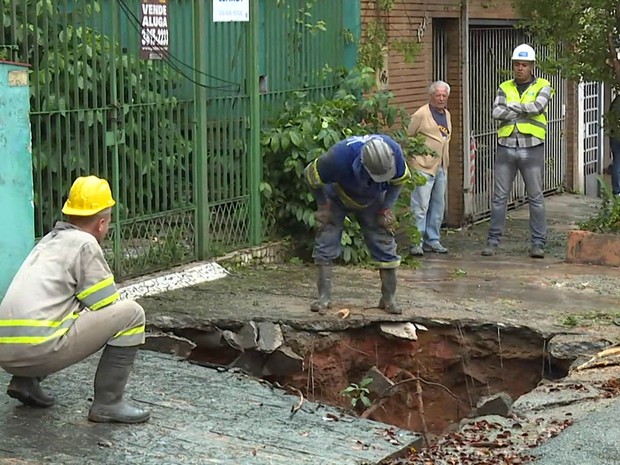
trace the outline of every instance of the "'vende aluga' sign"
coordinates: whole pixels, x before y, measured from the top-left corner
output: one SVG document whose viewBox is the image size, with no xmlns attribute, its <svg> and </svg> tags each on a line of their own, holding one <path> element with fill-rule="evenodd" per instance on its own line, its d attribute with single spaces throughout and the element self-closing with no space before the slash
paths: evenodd
<svg viewBox="0 0 620 465">
<path fill-rule="evenodd" d="M 213 0 L 213 22 L 220 22 L 241 21 L 245 22 L 249 21 L 249 0 Z"/>
<path fill-rule="evenodd" d="M 167 0 L 141 0 L 141 42 L 140 57 L 143 59 L 160 59 L 167 56 L 169 43 L 168 15 Z"/>
</svg>

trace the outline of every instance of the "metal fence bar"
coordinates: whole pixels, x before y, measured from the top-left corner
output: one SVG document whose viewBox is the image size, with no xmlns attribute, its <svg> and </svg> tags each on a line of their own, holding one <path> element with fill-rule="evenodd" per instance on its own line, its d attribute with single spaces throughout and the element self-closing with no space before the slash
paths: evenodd
<svg viewBox="0 0 620 465">
<path fill-rule="evenodd" d="M 247 25 L 242 23 L 213 23 L 208 0 L 167 0 L 170 40 L 168 55 L 162 59 L 140 59 L 141 27 L 141 0 L 6 0 L 2 5 L 4 17 L 12 18 L 0 37 L 0 54 L 11 54 L 6 58 L 31 63 L 33 71 L 31 108 L 36 232 L 40 237 L 53 227 L 74 177 L 90 173 L 109 178 L 117 200 L 111 239 L 103 246 L 119 279 L 247 245 L 256 237 L 256 209 L 261 167 L 256 164 L 256 127 L 249 127 L 250 95 L 257 93 L 247 78 Z M 261 73 L 268 77 L 268 90 L 260 96 L 261 105 L 272 115 L 279 112 L 292 91 L 305 90 L 311 100 L 334 90 L 334 79 L 323 79 L 323 65 L 338 69 L 344 61 L 343 6 L 338 2 L 317 2 L 312 12 L 312 22 L 324 20 L 328 31 L 314 34 L 299 9 L 309 8 L 303 0 L 281 5 L 269 0 L 256 0 L 262 11 L 258 61 Z"/>
</svg>

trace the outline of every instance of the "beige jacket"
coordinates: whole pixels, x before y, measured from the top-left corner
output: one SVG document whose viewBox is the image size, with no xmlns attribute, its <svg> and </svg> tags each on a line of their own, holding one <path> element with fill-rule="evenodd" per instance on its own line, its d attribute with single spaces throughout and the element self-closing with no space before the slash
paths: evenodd
<svg viewBox="0 0 620 465">
<path fill-rule="evenodd" d="M 414 169 L 430 174 L 434 176 L 442 164 L 446 172 L 449 164 L 449 145 L 452 132 L 451 116 L 448 110 L 445 109 L 449 132 L 448 137 L 443 137 L 432 115 L 428 103 L 418 109 L 412 116 L 408 130 L 409 136 L 415 136 L 419 134 L 426 136 L 426 146 L 435 151 L 438 156 L 434 156 L 430 155 L 426 156 L 422 155 L 408 157 L 409 166 Z"/>
</svg>

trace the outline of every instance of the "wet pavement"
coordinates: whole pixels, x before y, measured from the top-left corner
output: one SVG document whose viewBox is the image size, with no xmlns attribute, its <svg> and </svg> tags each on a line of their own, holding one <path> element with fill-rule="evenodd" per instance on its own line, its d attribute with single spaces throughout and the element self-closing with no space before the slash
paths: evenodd
<svg viewBox="0 0 620 465">
<path fill-rule="evenodd" d="M 141 425 L 90 424 L 86 419 L 92 393 L 92 381 L 98 357 L 93 357 L 47 379 L 42 385 L 56 396 L 56 405 L 49 409 L 35 409 L 22 406 L 15 400 L 3 396 L 0 402 L 0 465 L 60 464 L 64 465 L 101 464 L 177 464 L 268 465 L 312 464 L 355 465 L 376 462 L 418 438 L 414 433 L 401 431 L 384 424 L 350 417 L 335 409 L 305 401 L 300 410 L 292 415 L 291 409 L 299 404 L 299 398 L 243 375 L 204 368 L 164 355 L 141 350 L 128 388 L 127 398 L 151 410 L 151 421 Z M 0 385 L 8 381 L 8 374 L 1 372 Z"/>
<path fill-rule="evenodd" d="M 408 259 L 399 271 L 398 297 L 404 309 L 403 315 L 387 315 L 376 307 L 380 293 L 378 274 L 372 269 L 337 267 L 334 274 L 334 309 L 324 317 L 308 311 L 315 294 L 314 266 L 291 264 L 231 268 L 229 277 L 140 299 L 151 330 L 207 332 L 214 328 L 237 329 L 250 321 L 269 321 L 302 330 L 316 332 L 369 326 L 384 321 L 412 321 L 429 325 L 490 325 L 500 327 L 528 327 L 547 338 L 557 334 L 578 334 L 614 342 L 620 341 L 620 328 L 612 323 L 620 314 L 620 270 L 564 263 L 566 234 L 575 224 L 589 216 L 600 202 L 596 199 L 566 194 L 546 199 L 550 229 L 546 259 L 536 260 L 528 257 L 527 207 L 509 212 L 506 237 L 497 257 L 480 257 L 488 224 L 447 232 L 443 241 L 450 250 L 450 254 L 425 256 L 419 260 Z M 148 352 L 142 352 L 134 382 L 130 382 L 130 397 L 154 409 L 151 423 L 139 426 L 94 425 L 85 421 L 96 360 L 90 360 L 50 378 L 46 384 L 58 397 L 58 406 L 43 412 L 20 407 L 8 397 L 0 402 L 0 464 L 81 463 L 288 464 L 346 464 L 375 463 L 417 437 L 400 431 L 397 444 L 391 444 L 390 426 L 347 417 L 330 408 L 310 403 L 290 418 L 290 410 L 298 398 L 241 375 L 207 369 Z M 338 318 L 335 313 L 344 307 L 351 312 L 348 319 Z M 7 382 L 7 374 L 1 373 L 0 382 Z M 341 418 L 335 422 L 329 413 Z"/>
<path fill-rule="evenodd" d="M 546 258 L 541 260 L 529 258 L 528 221 L 527 206 L 508 213 L 506 237 L 497 256 L 481 257 L 480 251 L 484 245 L 488 223 L 483 223 L 464 230 L 447 232 L 443 241 L 451 250 L 447 255 L 431 254 L 416 260 L 407 259 L 399 271 L 398 298 L 404 310 L 402 315 L 389 315 L 376 308 L 380 294 L 380 282 L 376 270 L 348 267 L 337 267 L 334 272 L 333 310 L 323 318 L 307 310 L 315 295 L 315 268 L 310 265 L 288 264 L 237 268 L 226 278 L 141 299 L 153 328 L 182 328 L 237 327 L 250 320 L 264 320 L 283 323 L 299 328 L 317 330 L 333 330 L 364 326 L 383 321 L 488 323 L 516 326 L 526 325 L 544 334 L 579 331 L 593 334 L 604 330 L 608 337 L 620 339 L 620 328 L 609 323 L 620 314 L 620 273 L 618 269 L 564 263 L 567 232 L 590 214 L 599 203 L 598 199 L 574 195 L 563 195 L 546 199 L 550 230 Z M 335 312 L 347 308 L 352 315 L 345 321 L 336 317 Z"/>
</svg>

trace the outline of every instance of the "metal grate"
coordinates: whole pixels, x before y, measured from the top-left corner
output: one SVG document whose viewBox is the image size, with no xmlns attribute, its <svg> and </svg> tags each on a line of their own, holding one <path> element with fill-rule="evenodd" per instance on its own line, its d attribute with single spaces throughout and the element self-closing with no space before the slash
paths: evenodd
<svg viewBox="0 0 620 465">
<path fill-rule="evenodd" d="M 521 43 L 528 42 L 528 38 L 522 31 L 509 27 L 497 27 L 491 28 L 475 27 L 470 29 L 470 58 L 472 65 L 470 69 L 470 90 L 471 108 L 470 113 L 472 133 L 477 145 L 475 164 L 473 203 L 473 219 L 484 218 L 490 214 L 493 191 L 493 170 L 497 139 L 497 122 L 491 118 L 492 107 L 499 84 L 512 76 L 510 59 L 513 48 Z M 536 74 L 549 80 L 556 92 L 548 108 L 548 131 L 545 149 L 544 191 L 548 194 L 564 187 L 567 167 L 567 153 L 565 133 L 565 111 L 567 91 L 567 82 L 558 75 L 548 75 L 537 71 Z M 509 199 L 509 207 L 526 201 L 525 185 L 519 173 Z M 536 53 L 540 56 L 554 52 L 539 48 Z"/>
<path fill-rule="evenodd" d="M 601 83 L 595 82 L 585 82 L 579 85 L 582 87 L 583 123 L 582 131 L 584 160 L 584 172 L 585 176 L 602 174 L 603 170 L 602 162 L 603 150 L 603 139 L 601 135 L 603 112 L 603 87 Z"/>
<path fill-rule="evenodd" d="M 438 19 L 433 19 L 432 28 L 433 26 L 433 46 L 432 50 L 433 64 L 433 81 L 441 80 L 447 82 L 447 65 L 448 67 L 447 58 L 448 57 L 447 50 L 447 33 L 445 25 L 445 22 Z"/>
</svg>

